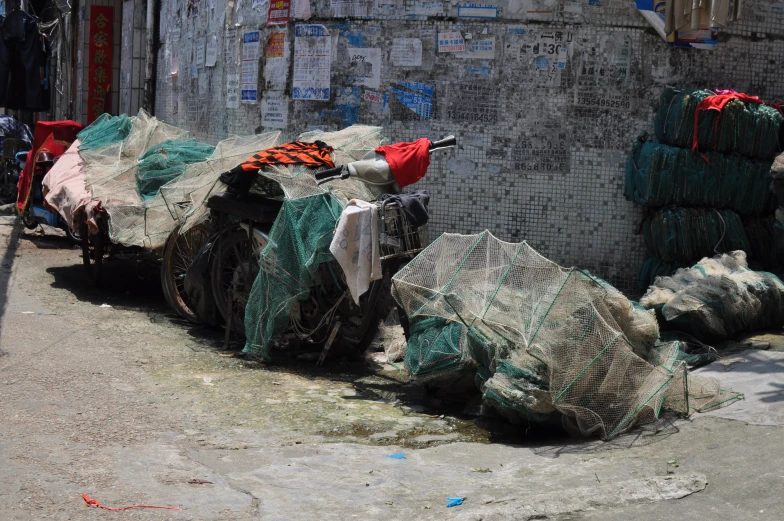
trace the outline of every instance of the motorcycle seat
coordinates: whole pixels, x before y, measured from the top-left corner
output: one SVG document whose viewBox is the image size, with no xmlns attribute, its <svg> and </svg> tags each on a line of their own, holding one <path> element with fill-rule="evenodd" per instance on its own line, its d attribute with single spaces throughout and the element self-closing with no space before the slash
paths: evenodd
<svg viewBox="0 0 784 521">
<path fill-rule="evenodd" d="M 252 196 L 241 199 L 227 192 L 219 192 L 208 198 L 207 205 L 209 209 L 245 220 L 250 220 L 261 223 L 273 223 L 282 205 L 282 201 L 259 197 Z"/>
</svg>

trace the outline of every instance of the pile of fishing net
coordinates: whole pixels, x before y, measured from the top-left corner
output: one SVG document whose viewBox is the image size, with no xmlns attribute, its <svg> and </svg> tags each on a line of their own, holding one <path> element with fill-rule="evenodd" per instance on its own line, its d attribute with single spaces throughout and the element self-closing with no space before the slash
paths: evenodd
<svg viewBox="0 0 784 521">
<path fill-rule="evenodd" d="M 335 180 L 320 186 L 315 182 L 314 169 L 295 165 L 271 165 L 259 172 L 264 177 L 279 184 L 285 195 L 284 203 L 271 229 L 268 242 L 260 257 L 260 270 L 251 290 L 245 313 L 246 340 L 245 353 L 264 359 L 269 359 L 272 339 L 292 326 L 296 328 L 300 327 L 299 303 L 309 298 L 315 276 L 326 277 L 340 285 L 341 271 L 329 250 L 337 222 L 346 203 L 351 199 L 374 200 L 378 194 L 357 179 Z M 297 141 L 312 143 L 319 140 L 334 148 L 332 156 L 335 165 L 343 165 L 362 158 L 382 143 L 381 127 L 356 125 L 336 132 L 309 132 L 298 136 Z"/>
<path fill-rule="evenodd" d="M 692 262 L 707 255 L 735 250 L 749 251 L 750 245 L 742 220 L 734 211 L 726 210 L 683 208 L 664 208 L 653 212 L 647 217 L 642 226 L 643 238 L 649 253 L 665 263 Z"/>
<path fill-rule="evenodd" d="M 722 339 L 744 332 L 784 326 L 784 283 L 771 273 L 750 270 L 744 251 L 735 251 L 730 253 L 703 259 L 693 267 L 679 270 L 670 277 L 660 277 L 639 302 L 646 308 L 655 310 L 665 319 L 667 328 L 683 331 L 703 340 Z"/>
<path fill-rule="evenodd" d="M 178 139 L 168 141 L 152 147 L 141 156 L 136 174 L 137 190 L 143 198 L 152 198 L 163 185 L 183 174 L 187 165 L 205 160 L 214 152 L 214 146 L 198 142 L 193 139 Z"/>
<path fill-rule="evenodd" d="M 87 188 L 91 190 L 93 201 L 99 201 L 109 216 L 109 234 L 112 242 L 128 246 L 139 246 L 151 249 L 162 249 L 171 231 L 178 229 L 183 233 L 206 217 L 208 212 L 205 201 L 212 194 L 226 189 L 218 180 L 220 174 L 236 166 L 256 152 L 278 144 L 280 132 L 272 132 L 246 137 L 232 137 L 220 142 L 215 148 L 189 139 L 185 130 L 158 120 L 142 110 L 134 117 L 104 115 L 83 131 L 79 152 Z"/>
<path fill-rule="evenodd" d="M 739 154 L 747 157 L 771 160 L 781 151 L 779 133 L 784 117 L 777 109 L 761 103 L 756 103 L 733 99 L 727 103 L 722 110 L 700 110 L 698 120 L 697 143 L 700 151 L 714 151 Z M 692 148 L 694 136 L 695 115 L 701 102 L 717 93 L 707 90 L 682 90 L 668 87 L 662 92 L 655 120 L 655 132 L 660 142 L 679 147 Z"/>
<path fill-rule="evenodd" d="M 653 313 L 636 306 L 610 285 L 578 270 L 563 268 L 540 255 L 526 243 L 505 243 L 486 232 L 476 235 L 443 234 L 393 278 L 393 295 L 409 319 L 411 335 L 404 362 L 416 378 L 449 386 L 469 375 L 482 392 L 483 403 L 514 422 L 545 421 L 559 417 L 566 428 L 575 433 L 611 438 L 637 424 L 654 420 L 665 409 L 683 414 L 718 406 L 739 395 L 722 391 L 717 381 L 688 376 L 678 343 L 658 344 L 658 325 Z"/>
<path fill-rule="evenodd" d="M 689 149 L 654 143 L 636 143 L 627 161 L 625 180 L 625 198 L 645 207 L 681 206 L 726 209 L 730 209 L 742 215 L 756 215 L 772 210 L 772 195 L 770 191 L 770 161 L 755 160 L 733 155 L 709 152 L 702 155 Z"/>
</svg>

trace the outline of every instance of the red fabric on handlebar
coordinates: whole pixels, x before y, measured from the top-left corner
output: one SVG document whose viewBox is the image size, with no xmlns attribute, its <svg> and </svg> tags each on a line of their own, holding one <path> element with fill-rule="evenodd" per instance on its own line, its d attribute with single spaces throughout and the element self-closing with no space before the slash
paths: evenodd
<svg viewBox="0 0 784 521">
<path fill-rule="evenodd" d="M 401 188 L 415 183 L 425 176 L 430 163 L 429 148 L 431 144 L 430 140 L 426 138 L 421 138 L 413 142 L 405 142 L 382 146 L 375 149 L 375 152 L 383 155 L 388 163 L 397 184 Z"/>
</svg>

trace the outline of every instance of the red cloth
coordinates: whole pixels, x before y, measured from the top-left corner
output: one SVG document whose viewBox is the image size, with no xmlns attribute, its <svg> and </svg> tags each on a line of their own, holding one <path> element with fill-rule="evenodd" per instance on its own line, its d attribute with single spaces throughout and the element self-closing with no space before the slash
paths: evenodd
<svg viewBox="0 0 784 521">
<path fill-rule="evenodd" d="M 28 153 L 24 169 L 21 173 L 18 185 L 18 192 L 17 207 L 20 214 L 23 212 L 29 198 L 32 185 L 34 163 L 39 150 L 51 136 L 52 140 L 45 151 L 52 153 L 56 157 L 62 155 L 69 145 L 75 140 L 77 135 L 84 127 L 79 122 L 69 120 L 61 121 L 40 121 L 36 123 L 32 148 Z"/>
<path fill-rule="evenodd" d="M 426 138 L 421 138 L 413 142 L 405 142 L 382 146 L 375 149 L 375 152 L 384 155 L 391 169 L 393 175 L 399 187 L 402 188 L 415 183 L 425 176 L 430 163 L 429 148 L 431 144 L 430 140 Z"/>
<path fill-rule="evenodd" d="M 720 114 L 728 102 L 734 99 L 749 103 L 764 103 L 758 96 L 750 96 L 742 93 L 721 91 L 725 94 L 719 94 L 707 97 L 700 102 L 695 112 L 694 127 L 692 147 L 693 151 L 699 151 L 698 138 L 699 127 L 698 126 L 700 112 L 704 110 L 717 110 Z M 714 131 L 714 139 L 717 138 L 720 115 L 716 119 Z"/>
</svg>

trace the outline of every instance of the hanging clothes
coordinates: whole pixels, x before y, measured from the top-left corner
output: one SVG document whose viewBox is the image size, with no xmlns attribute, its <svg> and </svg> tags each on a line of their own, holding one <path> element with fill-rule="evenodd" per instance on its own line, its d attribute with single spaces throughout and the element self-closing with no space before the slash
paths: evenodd
<svg viewBox="0 0 784 521">
<path fill-rule="evenodd" d="M 299 165 L 310 167 L 318 167 L 325 166 L 331 168 L 335 166 L 330 156 L 333 148 L 320 141 L 315 141 L 314 143 L 292 142 L 258 152 L 235 168 L 223 173 L 220 177 L 220 181 L 228 185 L 230 192 L 243 197 L 247 195 L 254 179 L 253 174 L 268 165 L 280 164 Z"/>
<path fill-rule="evenodd" d="M 0 17 L 0 107 L 17 110 L 24 110 L 36 112 L 49 110 L 49 92 L 44 87 L 45 79 L 42 75 L 46 60 L 41 38 L 36 20 L 22 10 L 14 10 L 4 17 Z"/>
<path fill-rule="evenodd" d="M 359 298 L 369 289 L 371 282 L 382 278 L 381 259 L 379 248 L 379 219 L 376 205 L 365 201 L 352 199 L 348 203 L 341 214 L 330 247 L 330 251 L 341 267 L 345 275 L 345 279 L 355 304 L 359 305 Z"/>
</svg>

